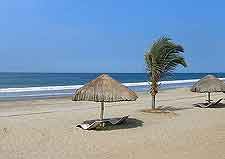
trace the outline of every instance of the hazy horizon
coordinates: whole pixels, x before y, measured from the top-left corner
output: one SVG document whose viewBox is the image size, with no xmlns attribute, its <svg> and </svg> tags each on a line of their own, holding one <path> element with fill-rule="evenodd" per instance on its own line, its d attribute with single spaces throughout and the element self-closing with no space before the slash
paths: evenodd
<svg viewBox="0 0 225 159">
<path fill-rule="evenodd" d="M 49 74 L 47 73 L 52 74 L 50 73 L 55 74 L 53 73 L 58 74 L 64 74 L 62 73 L 69 74 L 104 74 L 104 73 L 108 74 L 106 73 L 111 74 L 142 74 L 146 73 L 147 75 L 147 72 L 15 72 L 11 71 L 13 72 L 0 72 L 1 73 L 38 73 L 43 74 L 41 73 L 45 74 L 43 73 Z M 172 72 L 172 74 L 221 74 L 225 73 L 225 72 Z"/>
</svg>

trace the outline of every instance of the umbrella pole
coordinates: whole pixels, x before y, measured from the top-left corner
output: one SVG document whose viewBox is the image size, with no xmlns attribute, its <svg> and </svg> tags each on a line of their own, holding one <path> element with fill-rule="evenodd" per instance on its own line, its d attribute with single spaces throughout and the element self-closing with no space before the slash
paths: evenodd
<svg viewBox="0 0 225 159">
<path fill-rule="evenodd" d="M 210 92 L 208 92 L 208 100 L 209 104 L 211 101 L 210 96 Z"/>
<path fill-rule="evenodd" d="M 100 120 L 103 121 L 104 108 L 104 102 L 101 102 L 101 109 Z M 104 128 L 104 123 L 102 125 Z"/>
</svg>

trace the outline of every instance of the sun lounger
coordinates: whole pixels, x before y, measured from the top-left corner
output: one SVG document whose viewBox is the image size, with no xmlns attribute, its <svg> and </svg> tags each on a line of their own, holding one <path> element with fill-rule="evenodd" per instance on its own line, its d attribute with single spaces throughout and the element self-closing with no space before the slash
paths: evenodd
<svg viewBox="0 0 225 159">
<path fill-rule="evenodd" d="M 94 129 L 99 126 L 103 123 L 109 123 L 113 125 L 118 125 L 122 123 L 127 120 L 127 118 L 130 116 L 125 116 L 121 118 L 111 118 L 103 119 L 103 121 L 98 120 L 100 119 L 96 120 L 89 120 L 85 121 L 81 124 L 79 124 L 75 127 L 79 127 L 83 129 L 88 130 Z"/>
<path fill-rule="evenodd" d="M 223 99 L 223 98 L 220 99 L 215 102 L 207 103 L 201 103 L 195 104 L 195 106 L 203 108 L 209 108 L 214 106 L 220 103 Z"/>
<path fill-rule="evenodd" d="M 123 123 L 125 121 L 126 121 L 129 116 L 125 116 L 121 118 L 111 118 L 103 120 L 106 121 L 112 124 L 113 125 L 117 125 Z"/>
<path fill-rule="evenodd" d="M 104 122 L 102 121 L 94 121 L 93 123 L 89 124 L 84 123 L 80 124 L 79 124 L 75 127 L 79 127 L 85 130 L 89 130 L 94 129 L 99 126 Z"/>
</svg>

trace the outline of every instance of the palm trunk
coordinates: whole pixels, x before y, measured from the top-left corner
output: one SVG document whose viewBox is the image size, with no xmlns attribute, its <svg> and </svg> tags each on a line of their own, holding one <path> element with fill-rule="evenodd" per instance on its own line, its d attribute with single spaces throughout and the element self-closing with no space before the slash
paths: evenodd
<svg viewBox="0 0 225 159">
<path fill-rule="evenodd" d="M 157 90 L 157 83 L 154 79 L 152 82 L 152 87 L 151 85 L 152 89 L 151 91 L 152 99 L 152 109 L 156 109 L 156 105 L 155 107 L 156 103 L 156 99 L 155 98 L 158 91 Z"/>
<path fill-rule="evenodd" d="M 152 109 L 155 109 L 155 95 L 152 95 Z"/>
</svg>

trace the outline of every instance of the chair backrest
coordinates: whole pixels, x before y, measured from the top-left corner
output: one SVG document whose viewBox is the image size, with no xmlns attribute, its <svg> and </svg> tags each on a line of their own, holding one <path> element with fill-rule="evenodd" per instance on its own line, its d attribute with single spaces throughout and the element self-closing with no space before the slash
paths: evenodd
<svg viewBox="0 0 225 159">
<path fill-rule="evenodd" d="M 103 121 L 95 121 L 95 122 L 88 126 L 87 130 L 88 128 L 88 130 L 93 129 L 100 125 L 102 122 Z"/>
<path fill-rule="evenodd" d="M 114 121 L 112 120 L 110 121 L 112 125 L 113 124 L 114 125 L 119 124 L 125 121 L 129 116 L 125 116 L 123 117 L 118 120 Z"/>
<path fill-rule="evenodd" d="M 215 105 L 219 103 L 224 99 L 222 98 L 220 99 L 213 104 Z"/>
</svg>

